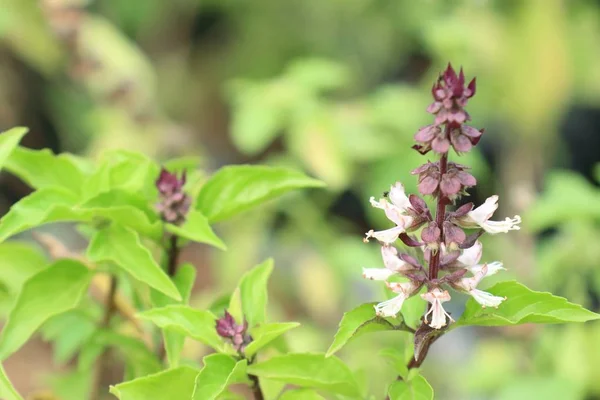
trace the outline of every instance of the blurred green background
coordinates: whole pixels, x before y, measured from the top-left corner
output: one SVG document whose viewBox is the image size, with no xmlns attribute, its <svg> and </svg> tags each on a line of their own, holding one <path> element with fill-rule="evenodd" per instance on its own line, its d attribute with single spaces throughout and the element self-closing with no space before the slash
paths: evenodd
<svg viewBox="0 0 600 400">
<path fill-rule="evenodd" d="M 271 288 L 271 317 L 302 322 L 304 326 L 288 336 L 292 350 L 325 351 L 344 311 L 364 302 L 384 299 L 383 287 L 361 280 L 361 268 L 381 265 L 377 244 L 363 244 L 362 235 L 370 228 L 387 226 L 384 218 L 368 206 L 368 197 L 380 195 L 399 179 L 414 193 L 417 182 L 409 172 L 427 159 L 410 149 L 414 132 L 433 118 L 424 111 L 431 99 L 430 86 L 449 61 L 478 80 L 477 94 L 468 106 L 474 126 L 487 128 L 478 151 L 457 160 L 472 167 L 479 184 L 471 199 L 478 202 L 497 192 L 502 198 L 498 218 L 521 213 L 524 227 L 519 233 L 484 239 L 484 261 L 502 260 L 509 271 L 496 279 L 519 278 L 535 289 L 551 291 L 598 312 L 600 305 L 600 149 L 600 1 L 584 0 L 255 0 L 0 0 L 0 130 L 21 124 L 32 128 L 25 145 L 94 156 L 111 147 L 142 151 L 160 160 L 185 156 L 208 174 L 227 163 L 285 164 L 328 182 L 328 190 L 292 194 L 216 228 L 230 249 L 223 253 L 200 246 L 187 248 L 183 257 L 197 266 L 199 278 L 192 303 L 202 308 L 233 288 L 242 272 L 271 255 L 277 264 Z M 600 324 L 456 330 L 436 343 L 423 369 L 439 399 L 600 399 Z M 54 382 L 56 388 L 72 382 L 73 359 L 50 356 L 52 344 L 41 340 L 28 345 L 6 363 L 7 372 L 22 393 L 33 393 Z M 395 374 L 379 351 L 406 346 L 396 335 L 379 334 L 358 339 L 340 354 L 354 368 L 363 372 L 379 399 Z M 0 208 L 2 213 L 31 190 L 5 172 L 1 177 Z M 63 226 L 51 230 L 73 249 L 82 242 Z M 195 359 L 206 350 L 187 343 L 186 356 Z M 465 300 L 457 297 L 449 309 L 459 314 Z"/>
</svg>

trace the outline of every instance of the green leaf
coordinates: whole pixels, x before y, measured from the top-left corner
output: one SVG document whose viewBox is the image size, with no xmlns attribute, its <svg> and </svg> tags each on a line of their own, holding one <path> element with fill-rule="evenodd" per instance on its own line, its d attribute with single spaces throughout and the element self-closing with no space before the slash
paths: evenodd
<svg viewBox="0 0 600 400">
<path fill-rule="evenodd" d="M 78 221 L 86 218 L 71 209 L 76 204 L 78 200 L 76 195 L 64 189 L 58 188 L 44 188 L 36 191 L 18 201 L 0 221 L 0 243 L 9 237 L 26 230 L 46 223 L 62 221 Z"/>
<path fill-rule="evenodd" d="M 470 325 L 487 326 L 494 326 L 515 325 L 527 323 L 550 323 L 583 322 L 600 319 L 600 315 L 585 309 L 579 305 L 568 302 L 565 298 L 555 296 L 547 292 L 536 292 L 515 281 L 508 281 L 499 283 L 486 290 L 494 295 L 508 298 L 497 308 L 483 308 L 471 298 L 467 301 L 465 311 L 461 317 L 451 328 Z"/>
<path fill-rule="evenodd" d="M 33 188 L 38 189 L 57 187 L 63 188 L 77 194 L 81 193 L 85 177 L 84 173 L 74 161 L 70 155 L 66 154 L 56 155 L 48 149 L 36 150 L 21 147 L 17 147 L 13 152 L 8 159 L 6 163 L 6 169 L 20 178 Z"/>
<path fill-rule="evenodd" d="M 2 169 L 6 161 L 17 147 L 24 135 L 28 132 L 28 128 L 20 127 L 16 127 L 11 129 L 0 134 L 0 170 Z"/>
<path fill-rule="evenodd" d="M 8 378 L 3 368 L 0 364 L 0 398 L 4 400 L 24 400 L 14 388 Z"/>
<path fill-rule="evenodd" d="M 237 165 L 223 167 L 208 180 L 200 191 L 197 201 L 196 206 L 207 218 L 211 222 L 221 221 L 292 190 L 301 188 L 320 187 L 324 186 L 323 182 L 308 177 L 301 173 L 296 171 L 278 167 Z"/>
<path fill-rule="evenodd" d="M 76 261 L 64 259 L 56 262 L 48 268 L 41 271 L 25 282 L 16 302 L 0 335 L 0 359 L 4 360 L 22 346 L 41 325 L 53 316 L 69 310 L 76 306 L 87 289 L 92 275 L 86 266 Z"/>
<path fill-rule="evenodd" d="M 162 237 L 162 223 L 159 219 L 157 213 L 151 208 L 146 199 L 137 193 L 128 192 L 121 189 L 114 189 L 100 194 L 73 208 L 78 211 L 85 212 L 90 218 L 104 218 L 132 228 L 136 231 L 153 239 L 157 240 Z"/>
<path fill-rule="evenodd" d="M 273 259 L 268 259 L 245 273 L 241 279 L 239 286 L 240 290 L 243 315 L 248 322 L 249 326 L 253 326 L 257 324 L 265 321 L 266 315 L 266 309 L 268 297 L 267 285 L 269 277 L 273 269 Z"/>
<path fill-rule="evenodd" d="M 578 400 L 586 398 L 582 389 L 581 384 L 567 379 L 556 376 L 550 377 L 543 377 L 527 376 L 526 378 L 516 379 L 511 379 L 509 383 L 505 384 L 500 392 L 493 400 L 526 400 L 538 398 L 538 399 L 557 400 Z"/>
<path fill-rule="evenodd" d="M 87 251 L 87 255 L 90 260 L 95 262 L 112 261 L 127 272 L 140 281 L 143 282 L 169 296 L 177 300 L 182 300 L 179 292 L 169 277 L 161 268 L 154 259 L 149 251 L 141 242 L 138 234 L 130 228 L 122 226 L 118 224 L 113 224 L 108 227 L 100 230 L 93 237 Z"/>
<path fill-rule="evenodd" d="M 75 309 L 55 316 L 46 322 L 42 328 L 42 335 L 45 341 L 53 341 L 53 353 L 54 363 L 61 364 L 67 363 L 86 342 L 87 342 L 97 329 L 97 322 L 91 316 L 79 309 Z"/>
<path fill-rule="evenodd" d="M 295 389 L 293 390 L 289 390 L 285 392 L 280 396 L 278 400 L 325 400 L 325 398 L 317 393 L 317 392 L 311 389 Z"/>
<path fill-rule="evenodd" d="M 167 328 L 162 330 L 164 345 L 166 352 L 168 362 L 171 367 L 177 367 L 179 364 L 181 351 L 182 351 L 185 339 L 185 335 Z M 188 303 L 195 280 L 196 270 L 193 265 L 186 263 L 179 267 L 173 279 L 173 281 L 183 299 L 181 303 L 186 304 Z M 153 307 L 161 307 L 178 303 L 156 290 L 151 290 L 151 296 Z"/>
<path fill-rule="evenodd" d="M 214 233 L 207 220 L 202 213 L 196 210 L 190 210 L 186 217 L 185 223 L 181 226 L 177 226 L 172 224 L 165 224 L 166 230 L 179 236 L 196 242 L 209 244 L 222 250 L 226 249 L 225 245 L 219 237 Z"/>
<path fill-rule="evenodd" d="M 264 378 L 282 381 L 294 385 L 319 389 L 348 396 L 360 397 L 360 391 L 352 373 L 346 365 L 335 356 L 327 357 L 323 354 L 288 354 L 277 356 L 262 362 L 248 366 L 248 373 Z"/>
<path fill-rule="evenodd" d="M 390 385 L 388 393 L 390 400 L 433 400 L 434 396 L 433 389 L 426 379 L 419 374 L 408 381 L 397 381 Z"/>
<path fill-rule="evenodd" d="M 235 361 L 231 356 L 220 354 L 212 354 L 204 358 L 204 366 L 196 378 L 192 400 L 214 400 L 225 391 L 230 384 L 236 383 L 248 380 L 245 372 L 246 366 L 246 360 Z"/>
<path fill-rule="evenodd" d="M 3 302 L 2 307 L 11 307 L 24 282 L 33 275 L 48 266 L 46 258 L 39 249 L 34 247 L 30 243 L 15 241 L 8 241 L 0 244 L 0 272 L 1 270 L 0 279 L 4 288 L 8 293 L 9 297 L 8 301 Z"/>
<path fill-rule="evenodd" d="M 172 305 L 164 307 L 152 309 L 138 314 L 139 318 L 150 321 L 159 327 L 164 329 L 166 328 L 174 330 L 201 342 L 209 346 L 218 351 L 223 352 L 224 346 L 224 342 L 218 335 L 216 331 L 216 317 L 208 311 L 194 309 L 188 306 L 182 305 Z"/>
<path fill-rule="evenodd" d="M 110 392 L 121 400 L 175 399 L 191 399 L 194 388 L 195 380 L 199 372 L 197 369 L 184 366 L 137 379 L 119 384 L 110 388 Z"/>
<path fill-rule="evenodd" d="M 244 351 L 247 358 L 251 358 L 256 352 L 270 343 L 289 330 L 299 326 L 300 324 L 296 322 L 289 322 L 287 323 L 275 323 L 263 324 L 250 330 L 253 341 L 248 345 Z"/>
<path fill-rule="evenodd" d="M 365 303 L 350 311 L 345 313 L 341 321 L 333 342 L 325 355 L 329 357 L 338 351 L 352 339 L 357 337 L 365 333 L 389 330 L 394 330 L 394 326 L 390 322 L 383 318 L 376 316 L 374 306 L 375 303 Z"/>
</svg>

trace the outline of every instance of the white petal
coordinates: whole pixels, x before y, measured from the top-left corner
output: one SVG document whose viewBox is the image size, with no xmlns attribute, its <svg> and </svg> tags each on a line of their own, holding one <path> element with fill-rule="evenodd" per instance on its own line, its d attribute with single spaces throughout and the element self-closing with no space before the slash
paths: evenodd
<svg viewBox="0 0 600 400">
<path fill-rule="evenodd" d="M 393 205 L 397 206 L 400 210 L 404 211 L 411 206 L 408 196 L 406 196 L 404 187 L 401 182 L 396 182 L 390 189 L 389 197 Z"/>
<path fill-rule="evenodd" d="M 445 302 L 449 301 L 451 299 L 450 295 L 447 290 L 442 290 L 438 288 L 436 288 L 431 291 L 420 295 L 425 300 L 432 304 L 436 301 Z"/>
<path fill-rule="evenodd" d="M 404 210 L 390 203 L 384 199 L 380 199 L 379 201 L 375 201 L 374 197 L 370 197 L 370 202 L 373 207 L 378 208 L 384 210 L 387 218 L 399 226 L 409 226 L 412 222 L 412 218 L 403 214 Z M 410 218 L 410 222 L 406 219 Z"/>
<path fill-rule="evenodd" d="M 413 269 L 413 267 L 399 258 L 397 249 L 394 246 L 382 246 L 381 252 L 385 267 L 392 271 L 398 272 L 406 270 Z"/>
<path fill-rule="evenodd" d="M 476 301 L 484 307 L 498 307 L 506 298 L 495 296 L 490 293 L 478 289 L 474 289 L 468 292 L 474 299 Z"/>
<path fill-rule="evenodd" d="M 464 267 L 468 267 L 476 265 L 480 261 L 482 254 L 482 245 L 480 241 L 476 241 L 474 245 L 467 249 L 463 250 L 462 254 L 458 257 L 457 262 Z"/>
<path fill-rule="evenodd" d="M 407 281 L 409 282 L 386 282 L 386 283 L 388 287 L 389 288 L 396 293 L 404 294 L 407 298 L 411 296 L 418 286 L 414 283 L 411 281 Z"/>
<path fill-rule="evenodd" d="M 485 231 L 491 234 L 506 233 L 512 230 L 518 230 L 521 228 L 517 225 L 521 222 L 521 217 L 517 215 L 512 219 L 507 217 L 504 221 L 486 221 L 479 224 Z"/>
<path fill-rule="evenodd" d="M 389 269 L 385 268 L 363 268 L 363 277 L 367 279 L 374 280 L 385 280 L 389 278 L 391 276 L 395 274 L 395 272 Z"/>
<path fill-rule="evenodd" d="M 480 224 L 487 220 L 491 217 L 498 207 L 498 195 L 494 195 L 490 197 L 481 205 L 468 213 L 467 216 L 473 221 L 478 224 Z"/>
<path fill-rule="evenodd" d="M 376 231 L 370 230 L 372 231 L 367 232 L 366 236 L 365 241 L 372 237 L 378 240 L 383 243 L 388 244 L 392 244 L 397 240 L 399 235 L 405 231 L 404 227 L 396 227 L 381 231 Z"/>
<path fill-rule="evenodd" d="M 378 304 L 374 307 L 377 315 L 384 317 L 395 317 L 400 311 L 403 303 L 406 297 L 403 293 L 389 300 L 382 302 Z"/>
<path fill-rule="evenodd" d="M 476 274 L 481 271 L 484 265 L 487 265 L 488 271 L 487 269 L 487 274 L 484 275 L 486 276 L 490 276 L 495 274 L 501 270 L 505 270 L 505 269 L 502 262 L 491 262 L 493 263 L 488 263 L 483 265 L 479 264 L 468 268 L 471 273 L 475 275 Z"/>
</svg>

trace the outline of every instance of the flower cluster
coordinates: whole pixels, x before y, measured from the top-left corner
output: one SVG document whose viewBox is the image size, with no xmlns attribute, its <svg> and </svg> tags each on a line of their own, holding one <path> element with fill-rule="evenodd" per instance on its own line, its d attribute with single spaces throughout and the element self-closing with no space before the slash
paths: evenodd
<svg viewBox="0 0 600 400">
<path fill-rule="evenodd" d="M 247 345 L 252 342 L 252 337 L 247 333 L 248 327 L 247 320 L 241 325 L 236 324 L 235 320 L 229 312 L 225 311 L 225 315 L 216 321 L 216 330 L 219 336 L 230 340 L 236 352 L 243 353 Z"/>
<path fill-rule="evenodd" d="M 425 201 L 417 195 L 407 195 L 403 186 L 399 181 L 392 185 L 386 196 L 377 201 L 373 197 L 369 200 L 372 206 L 384 210 L 387 217 L 395 226 L 387 230 L 366 232 L 365 242 L 372 238 L 380 242 L 384 268 L 363 268 L 363 276 L 368 279 L 384 281 L 396 296 L 375 306 L 377 315 L 385 317 L 395 317 L 400 311 L 405 300 L 419 292 L 422 287 L 428 288 L 420 297 L 430 304 L 422 320 L 433 329 L 441 329 L 453 320 L 441 305 L 451 299 L 448 288 L 469 294 L 476 301 L 484 307 L 498 307 L 504 299 L 477 288 L 482 279 L 504 269 L 501 262 L 481 263 L 482 245 L 478 238 L 484 233 L 495 234 L 518 230 L 521 219 L 517 216 L 500 221 L 490 220 L 498 206 L 498 195 L 490 196 L 480 207 L 474 207 L 473 203 L 468 203 L 452 211 L 445 209 L 467 194 L 467 189 L 476 185 L 476 180 L 469 172 L 467 166 L 448 161 L 448 153 L 451 147 L 459 154 L 470 151 L 478 142 L 484 131 L 463 124 L 471 118 L 464 108 L 469 100 L 475 93 L 475 78 L 466 86 L 462 68 L 458 75 L 449 64 L 432 89 L 434 101 L 426 110 L 435 115 L 434 123 L 419 130 L 415 136 L 416 145 L 412 147 L 424 155 L 431 150 L 440 155 L 439 161 L 427 163 L 411 172 L 418 177 L 418 191 L 422 196 L 429 195 L 436 199 L 437 206 L 435 215 L 429 210 Z M 398 251 L 393 245 L 399 239 L 406 245 L 417 249 L 423 256 L 415 257 Z M 408 234 L 421 228 L 419 237 Z M 474 233 L 467 235 L 464 229 L 477 229 Z M 401 282 L 391 280 L 392 277 L 402 277 Z"/>
<path fill-rule="evenodd" d="M 156 209 L 161 215 L 163 221 L 179 225 L 183 223 L 190 208 L 191 202 L 191 198 L 183 191 L 183 187 L 186 181 L 186 175 L 184 170 L 180 179 L 177 175 L 169 172 L 163 168 L 155 184 L 159 192 L 160 200 L 156 205 Z"/>
</svg>

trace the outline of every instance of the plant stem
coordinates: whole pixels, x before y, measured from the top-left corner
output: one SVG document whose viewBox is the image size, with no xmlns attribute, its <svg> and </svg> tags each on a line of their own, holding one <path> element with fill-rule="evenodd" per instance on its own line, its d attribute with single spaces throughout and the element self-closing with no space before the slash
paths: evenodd
<svg viewBox="0 0 600 400">
<path fill-rule="evenodd" d="M 253 383 L 252 387 L 253 395 L 255 400 L 264 400 L 264 396 L 260 387 L 258 377 L 254 375 L 248 375 L 251 380 Z"/>
<path fill-rule="evenodd" d="M 170 277 L 174 276 L 177 270 L 179 254 L 180 252 L 180 248 L 178 245 L 178 237 L 175 233 L 170 236 L 169 242 L 168 255 L 167 273 Z"/>
<path fill-rule="evenodd" d="M 440 243 L 444 242 L 444 238 L 443 223 L 445 219 L 445 213 L 447 204 L 447 199 L 440 193 L 437 200 L 436 217 L 436 223 L 440 231 Z M 437 279 L 439 270 L 440 251 L 438 251 L 432 255 L 431 260 L 429 267 L 429 280 Z M 440 181 L 442 176 L 446 173 L 447 169 L 448 157 L 448 153 L 446 153 L 441 156 L 440 161 Z"/>
<path fill-rule="evenodd" d="M 97 400 L 101 399 L 102 385 L 102 380 L 104 373 L 109 367 L 110 355 L 109 350 L 105 349 L 97 361 L 95 379 L 90 398 L 92 400 Z M 100 327 L 100 329 L 108 329 L 110 326 L 110 321 L 116 309 L 116 303 L 115 301 L 118 283 L 116 276 L 112 275 L 111 278 L 109 291 L 106 298 L 104 314 Z"/>
</svg>

